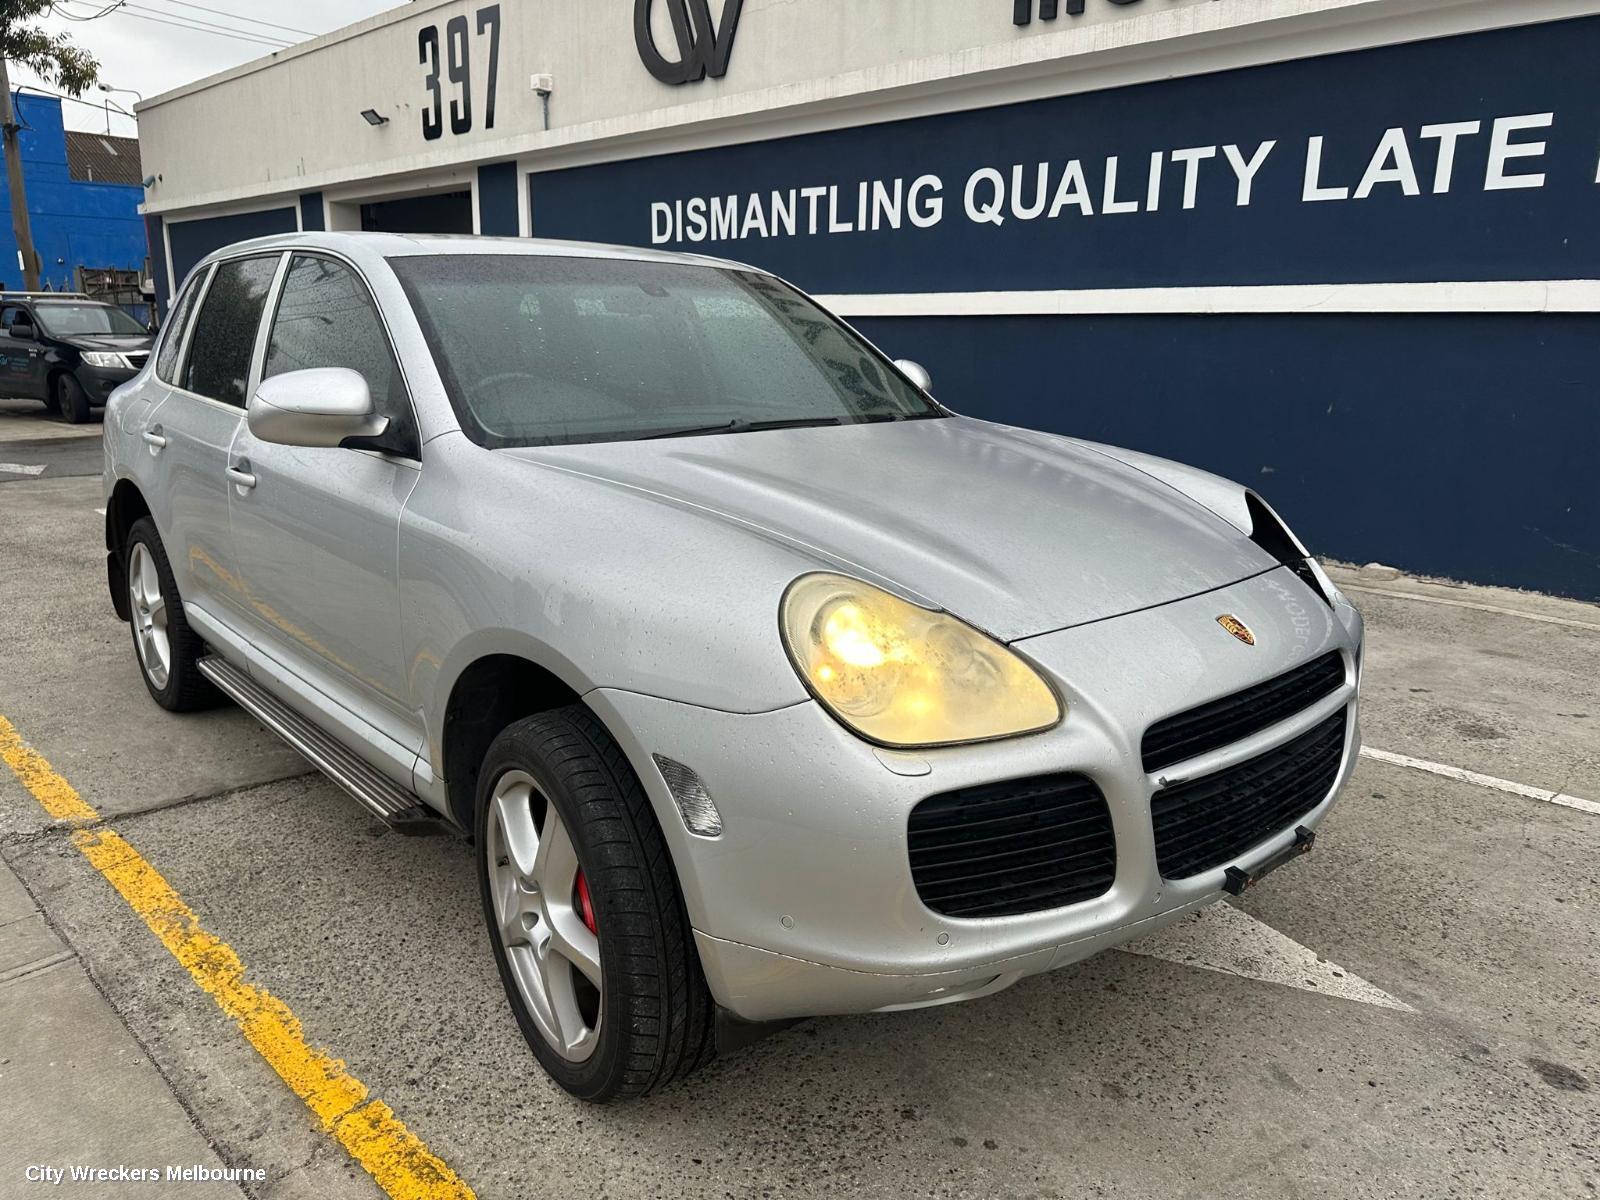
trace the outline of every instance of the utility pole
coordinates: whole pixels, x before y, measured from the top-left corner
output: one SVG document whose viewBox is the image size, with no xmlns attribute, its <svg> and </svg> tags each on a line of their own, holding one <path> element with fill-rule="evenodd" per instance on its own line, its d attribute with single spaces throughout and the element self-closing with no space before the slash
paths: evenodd
<svg viewBox="0 0 1600 1200">
<path fill-rule="evenodd" d="M 16 118 L 13 107 L 13 98 L 5 59 L 0 56 L 0 130 L 2 134 L 14 233 L 20 257 L 25 291 L 39 291 L 38 259 L 34 248 L 26 197 Z"/>
</svg>

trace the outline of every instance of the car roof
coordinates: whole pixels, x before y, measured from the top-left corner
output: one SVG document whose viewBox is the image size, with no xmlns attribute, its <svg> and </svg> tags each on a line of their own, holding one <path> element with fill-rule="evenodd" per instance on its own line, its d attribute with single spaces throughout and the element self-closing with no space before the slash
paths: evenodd
<svg viewBox="0 0 1600 1200">
<path fill-rule="evenodd" d="M 322 249 L 356 258 L 390 258 L 429 255 L 520 255 L 575 258 L 593 258 L 759 270 L 746 264 L 719 258 L 637 247 L 547 239 L 449 234 L 401 234 L 380 232 L 330 231 L 279 234 L 235 243 L 211 252 L 199 265 L 244 253 L 291 249 Z"/>
</svg>

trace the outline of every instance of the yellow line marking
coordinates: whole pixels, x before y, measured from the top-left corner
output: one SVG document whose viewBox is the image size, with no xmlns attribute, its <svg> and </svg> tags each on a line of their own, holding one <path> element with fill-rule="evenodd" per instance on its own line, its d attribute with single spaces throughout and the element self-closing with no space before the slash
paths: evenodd
<svg viewBox="0 0 1600 1200">
<path fill-rule="evenodd" d="M 0 756 L 49 815 L 56 820 L 83 823 L 97 821 L 100 815 L 83 800 L 67 781 L 54 771 L 46 759 L 23 741 L 13 725 L 0 715 Z"/>
<path fill-rule="evenodd" d="M 84 827 L 102 818 L 0 715 L 0 756 L 52 818 L 75 824 L 71 840 L 224 1013 L 237 1024 L 244 1036 L 345 1149 L 393 1200 L 473 1200 L 474 1192 L 449 1166 L 432 1154 L 381 1099 L 370 1098 L 368 1088 L 346 1070 L 345 1063 L 309 1046 L 299 1021 L 285 1003 L 245 979 L 245 966 L 231 947 L 205 930 L 194 913 L 160 873 L 136 849 L 108 826 Z"/>
</svg>

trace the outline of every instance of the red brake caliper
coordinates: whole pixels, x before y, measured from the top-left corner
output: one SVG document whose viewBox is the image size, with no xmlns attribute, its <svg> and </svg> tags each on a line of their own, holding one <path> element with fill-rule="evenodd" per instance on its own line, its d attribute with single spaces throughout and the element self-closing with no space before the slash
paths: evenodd
<svg viewBox="0 0 1600 1200">
<path fill-rule="evenodd" d="M 574 890 L 574 902 L 584 924 L 591 933 L 597 934 L 597 929 L 593 906 L 585 875 L 581 868 L 577 875 Z"/>
</svg>

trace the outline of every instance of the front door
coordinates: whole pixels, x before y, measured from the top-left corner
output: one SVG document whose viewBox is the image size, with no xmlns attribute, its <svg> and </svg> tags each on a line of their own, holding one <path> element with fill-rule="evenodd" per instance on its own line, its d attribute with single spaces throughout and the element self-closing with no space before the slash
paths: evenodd
<svg viewBox="0 0 1600 1200">
<path fill-rule="evenodd" d="M 16 320 L 30 325 L 33 318 L 28 309 L 15 305 L 0 307 L 0 326 L 4 332 L 0 334 L 0 396 L 44 398 L 43 348 L 35 339 L 11 337 L 10 328 Z"/>
<path fill-rule="evenodd" d="M 420 726 L 409 694 L 400 629 L 397 544 L 401 511 L 420 474 L 419 447 L 408 392 L 369 292 L 355 270 L 341 260 L 316 254 L 296 254 L 284 279 L 264 357 L 262 378 L 313 367 L 346 367 L 366 378 L 377 411 L 391 418 L 386 434 L 360 447 L 317 448 L 267 444 L 243 428 L 231 451 L 231 469 L 254 480 L 252 486 L 230 489 L 234 548 L 254 627 L 250 635 L 267 656 L 414 753 L 420 744 Z"/>
</svg>

